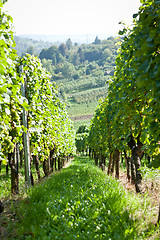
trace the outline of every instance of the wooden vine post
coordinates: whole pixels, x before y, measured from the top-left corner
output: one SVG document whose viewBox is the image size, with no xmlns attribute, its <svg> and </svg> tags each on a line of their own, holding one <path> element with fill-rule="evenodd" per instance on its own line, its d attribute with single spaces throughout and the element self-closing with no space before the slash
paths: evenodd
<svg viewBox="0 0 160 240">
<path fill-rule="evenodd" d="M 19 181 L 18 170 L 19 154 L 19 145 L 20 144 L 16 143 L 14 149 L 12 162 L 11 167 L 11 190 L 13 194 L 18 194 L 19 189 L 18 188 Z"/>
<path fill-rule="evenodd" d="M 30 186 L 31 186 L 31 177 L 30 160 L 30 156 L 29 139 L 28 123 L 27 118 L 28 120 L 28 110 L 27 112 L 23 106 L 22 121 L 22 123 L 25 128 L 24 132 L 23 133 L 23 138 L 24 154 L 25 171 L 25 180 L 27 185 Z M 22 83 L 21 88 L 22 96 L 25 97 L 26 97 L 26 78 L 24 78 L 24 82 Z M 24 72 L 23 71 L 23 66 L 20 66 L 20 73 Z"/>
</svg>

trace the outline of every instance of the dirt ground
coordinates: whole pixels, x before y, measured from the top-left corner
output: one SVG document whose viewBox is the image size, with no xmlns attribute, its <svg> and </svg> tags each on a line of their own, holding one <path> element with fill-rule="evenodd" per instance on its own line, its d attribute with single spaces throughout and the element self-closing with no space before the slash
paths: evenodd
<svg viewBox="0 0 160 240">
<path fill-rule="evenodd" d="M 74 121 L 85 120 L 90 119 L 94 116 L 92 115 L 81 115 L 83 116 L 69 117 Z"/>
<path fill-rule="evenodd" d="M 142 193 L 140 196 L 143 198 L 143 197 L 145 193 L 150 200 L 151 206 L 154 210 L 155 214 L 155 219 L 153 219 L 152 223 L 155 224 L 157 223 L 159 211 L 160 203 L 160 178 L 156 180 L 152 180 L 148 179 L 147 181 L 143 180 L 142 183 L 143 192 Z M 135 195 L 137 194 L 135 190 L 135 186 L 129 182 L 128 181 L 127 177 L 125 172 L 120 171 L 119 182 L 124 188 L 125 189 L 130 192 L 134 193 Z"/>
</svg>

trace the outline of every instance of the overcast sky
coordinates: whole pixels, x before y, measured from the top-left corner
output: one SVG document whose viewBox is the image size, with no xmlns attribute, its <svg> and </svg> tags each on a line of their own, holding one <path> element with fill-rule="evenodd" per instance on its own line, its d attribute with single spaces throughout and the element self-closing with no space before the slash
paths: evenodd
<svg viewBox="0 0 160 240">
<path fill-rule="evenodd" d="M 90 34 L 117 34 L 120 27 L 118 24 L 121 21 L 126 21 L 126 23 L 130 25 L 132 22 L 132 14 L 137 13 L 140 6 L 140 0 L 9 0 L 6 4 L 4 9 L 13 17 L 15 29 L 15 33 L 18 35 L 23 34 L 42 34 L 55 35 L 59 35 Z"/>
</svg>

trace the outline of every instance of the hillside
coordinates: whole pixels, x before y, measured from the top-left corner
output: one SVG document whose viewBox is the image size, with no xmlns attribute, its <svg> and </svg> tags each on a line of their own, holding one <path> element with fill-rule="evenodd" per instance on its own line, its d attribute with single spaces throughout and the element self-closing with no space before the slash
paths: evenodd
<svg viewBox="0 0 160 240">
<path fill-rule="evenodd" d="M 53 42 L 48 41 L 36 40 L 33 39 L 26 36 L 27 37 L 18 36 L 14 36 L 15 44 L 16 42 L 15 50 L 16 50 L 18 55 L 20 56 L 26 53 L 30 53 L 29 54 L 38 56 L 41 51 L 43 48 L 47 48 L 51 46 L 52 45 L 53 45 Z M 59 45 L 58 44 L 56 41 L 54 44 L 55 44 Z"/>
<path fill-rule="evenodd" d="M 115 61 L 117 54 L 118 45 L 117 44 L 118 40 L 116 38 L 110 37 L 108 39 L 101 41 L 97 36 L 92 44 L 82 44 L 80 45 L 72 43 L 71 39 L 69 39 L 58 47 L 55 44 L 47 49 L 42 49 L 39 56 L 42 61 L 43 66 L 50 72 L 52 76 L 51 81 L 54 81 L 60 88 L 60 92 L 61 96 L 67 105 L 67 109 L 71 118 L 80 116 L 85 115 L 92 115 L 98 103 L 98 100 L 107 96 L 108 87 L 107 82 L 109 82 L 110 78 L 114 74 Z"/>
<path fill-rule="evenodd" d="M 69 115 L 74 121 L 75 128 L 83 123 L 88 125 L 100 98 L 104 98 L 107 96 L 108 88 L 108 83 L 114 72 L 115 60 L 117 55 L 118 43 L 119 39 L 112 37 L 102 40 L 97 36 L 93 42 L 89 44 L 83 44 L 73 43 L 69 37 L 65 43 L 55 42 L 44 42 L 22 37 L 14 37 L 16 44 L 15 48 L 19 56 L 23 55 L 27 53 L 38 56 L 41 60 L 43 65 L 51 75 L 51 81 L 56 83 L 60 89 L 60 96 L 66 104 Z"/>
</svg>

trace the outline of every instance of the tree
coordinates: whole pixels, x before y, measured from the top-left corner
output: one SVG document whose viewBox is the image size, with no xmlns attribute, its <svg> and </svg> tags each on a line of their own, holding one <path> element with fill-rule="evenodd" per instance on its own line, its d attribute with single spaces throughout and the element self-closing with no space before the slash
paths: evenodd
<svg viewBox="0 0 160 240">
<path fill-rule="evenodd" d="M 42 60 L 42 64 L 44 68 L 52 74 L 54 71 L 54 67 L 52 63 L 53 63 L 52 60 L 48 59 L 50 60 L 48 60 L 44 58 Z"/>
<path fill-rule="evenodd" d="M 84 52 L 81 47 L 80 49 L 79 47 L 78 52 L 80 60 L 80 62 L 83 62 L 85 59 Z"/>
<path fill-rule="evenodd" d="M 93 43 L 97 45 L 101 44 L 101 40 L 97 37 L 99 36 L 96 36 L 95 41 Z"/>
<path fill-rule="evenodd" d="M 54 45 L 52 46 L 47 49 L 42 49 L 42 51 L 40 53 L 39 57 L 41 60 L 45 58 L 45 59 L 50 60 L 52 60 L 53 65 L 55 65 L 61 61 L 61 57 L 57 46 Z"/>
<path fill-rule="evenodd" d="M 39 57 L 41 60 L 45 58 L 45 59 L 49 59 L 48 54 L 48 49 L 42 49 L 39 55 Z"/>
<path fill-rule="evenodd" d="M 68 49 L 66 45 L 63 43 L 59 46 L 59 50 L 63 57 L 64 55 L 66 57 L 68 53 Z"/>
<path fill-rule="evenodd" d="M 76 66 L 78 66 L 80 63 L 80 57 L 78 53 L 76 53 L 73 58 L 73 59 L 72 63 Z"/>
<path fill-rule="evenodd" d="M 70 38 L 66 41 L 66 45 L 69 51 L 72 47 L 72 42 Z"/>
<path fill-rule="evenodd" d="M 26 51 L 26 53 L 31 54 L 29 55 L 34 55 L 35 54 L 35 50 L 33 46 L 29 46 Z"/>
<path fill-rule="evenodd" d="M 63 72 L 62 73 L 65 79 L 66 78 L 71 78 L 75 73 L 76 72 L 73 64 L 66 61 L 64 62 L 60 64 L 59 63 L 58 70 L 59 72 Z"/>
<path fill-rule="evenodd" d="M 105 60 L 106 62 L 106 58 L 111 57 L 112 54 L 110 49 L 106 48 L 105 48 L 103 52 L 103 57 Z"/>
</svg>

